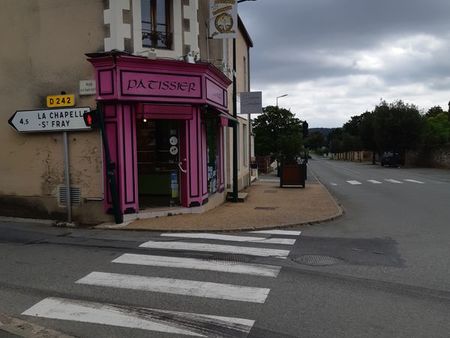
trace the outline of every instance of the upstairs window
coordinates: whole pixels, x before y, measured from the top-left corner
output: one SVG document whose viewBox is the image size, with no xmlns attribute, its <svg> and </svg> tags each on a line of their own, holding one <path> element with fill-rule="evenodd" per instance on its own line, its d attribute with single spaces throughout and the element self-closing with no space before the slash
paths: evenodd
<svg viewBox="0 0 450 338">
<path fill-rule="evenodd" d="M 141 11 L 142 33 L 142 47 L 164 49 L 172 49 L 172 38 L 170 17 L 171 1 L 169 0 L 141 0 Z"/>
</svg>

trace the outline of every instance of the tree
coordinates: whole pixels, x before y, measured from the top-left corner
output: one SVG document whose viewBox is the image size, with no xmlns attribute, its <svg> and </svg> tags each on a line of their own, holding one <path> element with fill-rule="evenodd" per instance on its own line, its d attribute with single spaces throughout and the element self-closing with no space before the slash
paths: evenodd
<svg viewBox="0 0 450 338">
<path fill-rule="evenodd" d="M 341 128 L 335 128 L 329 133 L 328 138 L 329 149 L 331 153 L 339 153 L 343 151 L 343 144 L 342 146 L 343 140 L 343 129 Z"/>
<path fill-rule="evenodd" d="M 255 134 L 255 152 L 257 155 L 264 156 L 270 155 L 273 159 L 289 161 L 300 155 L 303 146 L 302 137 L 302 122 L 292 113 L 288 110 L 272 106 L 263 107 L 263 113 L 256 118 L 253 123 L 253 130 Z"/>
<path fill-rule="evenodd" d="M 383 101 L 376 107 L 373 113 L 374 123 L 374 136 L 377 147 L 380 152 L 391 150 L 399 152 L 403 154 L 406 150 L 415 149 L 419 144 L 423 126 L 423 121 L 416 105 L 405 104 L 402 100 L 389 104 Z"/>
<path fill-rule="evenodd" d="M 343 145 L 344 151 L 356 151 L 361 150 L 362 147 L 360 137 L 360 127 L 362 116 L 352 116 L 350 120 L 343 125 L 343 130 L 344 134 L 342 139 L 343 141 Z"/>
<path fill-rule="evenodd" d="M 423 142 L 423 150 L 428 150 L 447 144 L 450 140 L 450 121 L 448 121 L 447 114 L 443 111 L 436 115 L 425 115 L 425 123 L 422 142 Z"/>
<path fill-rule="evenodd" d="M 311 132 L 307 138 L 306 137 L 305 143 L 308 148 L 313 150 L 317 150 L 321 148 L 326 145 L 325 137 L 324 136 L 321 132 L 315 131 L 316 132 Z"/>
<path fill-rule="evenodd" d="M 370 112 L 366 112 L 361 115 L 361 121 L 359 129 L 361 143 L 363 148 L 372 151 L 372 164 L 376 164 L 375 159 L 377 151 L 377 145 L 375 141 L 374 126 L 374 114 Z"/>
<path fill-rule="evenodd" d="M 443 109 L 439 106 L 434 106 L 429 109 L 425 115 L 425 117 L 436 117 L 436 116 L 444 113 Z"/>
</svg>

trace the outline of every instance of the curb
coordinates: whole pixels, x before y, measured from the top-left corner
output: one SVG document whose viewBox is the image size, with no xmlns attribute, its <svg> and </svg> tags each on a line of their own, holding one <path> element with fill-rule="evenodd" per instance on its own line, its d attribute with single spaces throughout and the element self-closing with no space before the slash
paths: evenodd
<svg viewBox="0 0 450 338">
<path fill-rule="evenodd" d="M 14 217 L 4 216 L 0 216 L 0 222 L 4 222 L 23 223 L 29 223 L 42 224 L 51 226 L 57 223 L 57 221 L 55 220 L 42 219 L 24 218 Z"/>
</svg>

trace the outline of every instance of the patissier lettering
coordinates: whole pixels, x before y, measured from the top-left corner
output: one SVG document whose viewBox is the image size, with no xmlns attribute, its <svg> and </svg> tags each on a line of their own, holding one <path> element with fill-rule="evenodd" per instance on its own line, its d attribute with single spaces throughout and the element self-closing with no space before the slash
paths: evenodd
<svg viewBox="0 0 450 338">
<path fill-rule="evenodd" d="M 196 82 L 180 81 L 172 81 L 164 80 L 160 81 L 156 80 L 142 80 L 130 79 L 128 81 L 127 90 L 134 89 L 145 89 L 165 91 L 178 91 L 190 93 L 196 91 Z"/>
</svg>

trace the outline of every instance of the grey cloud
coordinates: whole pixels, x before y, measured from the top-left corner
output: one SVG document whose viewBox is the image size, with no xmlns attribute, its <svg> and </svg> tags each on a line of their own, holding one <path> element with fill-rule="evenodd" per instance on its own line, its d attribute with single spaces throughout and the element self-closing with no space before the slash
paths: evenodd
<svg viewBox="0 0 450 338">
<path fill-rule="evenodd" d="M 344 123 L 345 118 L 372 109 L 381 97 L 396 97 L 397 93 L 403 94 L 415 103 L 428 102 L 433 105 L 441 104 L 446 90 L 450 92 L 450 0 L 258 0 L 239 4 L 239 12 L 254 42 L 254 47 L 251 52 L 252 88 L 266 88 L 273 97 L 279 94 L 269 91 L 276 87 L 287 89 L 299 84 L 320 96 L 317 100 L 302 101 L 301 95 L 289 94 L 289 99 L 299 111 L 307 104 L 309 117 L 316 115 L 316 124 L 311 117 L 313 125 Z M 404 57 L 394 58 L 389 52 L 396 42 L 418 36 L 435 37 L 439 42 L 437 47 L 428 49 L 433 52 L 427 56 L 420 55 L 420 50 Z M 384 57 L 379 67 L 363 67 L 358 57 Z M 335 112 L 328 123 L 324 123 L 328 111 Z M 369 79 L 360 83 L 354 81 L 354 76 Z M 333 86 L 339 87 L 342 91 L 332 92 Z"/>
<path fill-rule="evenodd" d="M 314 56 L 317 50 L 327 51 L 331 55 L 348 54 L 349 50 L 358 50 L 371 49 L 383 42 L 414 34 L 438 35 L 450 32 L 450 1 L 432 0 L 412 1 L 408 0 L 278 0 L 261 0 L 240 5 L 239 10 L 255 43 L 255 47 L 252 54 L 253 75 L 255 80 L 261 81 L 276 80 L 292 82 L 312 79 L 321 76 L 339 76 L 345 74 L 357 74 L 361 72 L 350 66 L 328 66 L 320 58 L 307 60 L 308 57 Z M 293 50 L 298 56 L 298 60 L 289 57 Z"/>
</svg>

